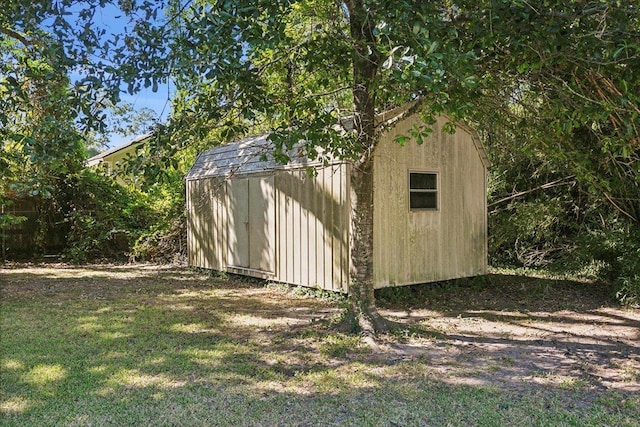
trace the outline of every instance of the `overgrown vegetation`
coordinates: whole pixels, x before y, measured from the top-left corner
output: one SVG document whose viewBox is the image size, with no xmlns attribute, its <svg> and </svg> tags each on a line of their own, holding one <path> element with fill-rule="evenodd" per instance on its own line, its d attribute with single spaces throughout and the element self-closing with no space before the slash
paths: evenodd
<svg viewBox="0 0 640 427">
<path fill-rule="evenodd" d="M 136 190 L 127 188 L 117 183 L 109 177 L 96 173 L 91 170 L 85 170 L 69 183 L 69 193 L 64 194 L 67 198 L 65 205 L 67 206 L 66 212 L 62 212 L 68 231 L 65 248 L 63 255 L 72 262 L 84 262 L 102 259 L 122 259 L 130 250 L 134 242 L 143 235 L 156 220 L 157 212 L 153 210 L 148 196 Z"/>
<path fill-rule="evenodd" d="M 489 252 L 491 265 L 539 269 L 566 275 L 571 274 L 608 281 L 615 284 L 618 290 L 617 296 L 623 304 L 637 305 L 640 300 L 639 262 L 640 238 L 636 222 L 611 209 L 609 205 L 590 195 L 574 177 L 563 177 L 558 174 L 548 175 L 526 168 L 511 169 L 511 173 L 496 177 L 495 173 L 505 172 L 499 165 L 494 171 L 493 184 L 504 187 L 495 189 L 489 196 L 494 205 L 489 208 Z M 533 192 L 502 202 L 495 201 L 515 193 L 520 189 L 537 189 Z M 552 183 L 549 188 L 538 188 L 546 183 Z"/>
<path fill-rule="evenodd" d="M 572 150 L 562 146 L 542 150 L 543 138 L 532 136 L 523 130 L 514 133 L 515 125 L 504 128 L 514 118 L 495 115 L 491 126 L 481 126 L 493 165 L 489 177 L 489 248 L 490 264 L 497 267 L 520 267 L 543 270 L 562 275 L 577 275 L 590 278 L 597 278 L 614 284 L 618 290 L 618 298 L 622 303 L 636 305 L 640 294 L 638 278 L 638 253 L 640 241 L 637 231 L 638 219 L 620 209 L 623 204 L 631 208 L 639 196 L 637 175 L 627 174 L 610 178 L 609 186 L 625 192 L 617 202 L 595 190 L 592 181 L 595 177 L 584 172 L 589 166 L 601 163 L 602 150 L 593 150 L 576 156 Z"/>
<path fill-rule="evenodd" d="M 131 261 L 182 262 L 186 253 L 186 235 L 184 211 L 184 187 L 180 176 L 173 182 L 155 183 L 144 190 L 119 184 L 113 177 L 105 176 L 88 170 L 79 175 L 74 185 L 73 197 L 69 202 L 69 214 L 65 217 L 69 230 L 63 255 L 73 262 L 83 262 L 108 259 L 127 259 Z"/>
<path fill-rule="evenodd" d="M 119 183 L 114 176 L 105 175 L 102 171 L 89 168 L 58 177 L 55 184 L 45 195 L 14 192 L 37 207 L 37 228 L 30 251 L 3 253 L 3 259 L 40 259 L 44 255 L 53 251 L 69 262 L 82 263 L 99 260 L 108 261 L 118 260 L 181 261 L 186 253 L 185 235 L 183 182 L 180 176 L 173 182 L 157 183 L 141 189 Z M 18 224 L 25 219 L 11 215 L 2 215 L 3 226 Z"/>
</svg>

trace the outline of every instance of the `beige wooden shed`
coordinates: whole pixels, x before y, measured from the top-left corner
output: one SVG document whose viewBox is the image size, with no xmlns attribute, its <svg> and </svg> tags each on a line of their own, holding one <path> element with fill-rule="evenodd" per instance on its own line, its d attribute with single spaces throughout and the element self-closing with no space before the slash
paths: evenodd
<svg viewBox="0 0 640 427">
<path fill-rule="evenodd" d="M 270 155 L 271 146 L 265 136 L 256 136 L 201 152 L 186 177 L 189 265 L 269 279 L 280 282 L 344 292 L 348 292 L 349 274 L 349 184 L 350 163 L 342 161 L 316 162 L 294 155 L 288 165 L 277 164 Z M 421 146 L 411 140 L 402 146 L 393 141 L 397 135 L 407 135 L 420 117 L 416 115 L 404 119 L 383 136 L 374 154 L 374 277 L 376 288 L 423 283 L 486 274 L 487 264 L 486 154 L 476 134 L 466 126 L 458 125 L 453 135 L 442 129 L 448 121 L 444 116 L 431 126 L 433 131 Z"/>
</svg>

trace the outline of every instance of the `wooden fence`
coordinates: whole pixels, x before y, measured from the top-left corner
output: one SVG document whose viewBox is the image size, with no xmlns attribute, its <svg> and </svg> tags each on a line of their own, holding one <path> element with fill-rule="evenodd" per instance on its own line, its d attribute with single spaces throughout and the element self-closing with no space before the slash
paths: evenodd
<svg viewBox="0 0 640 427">
<path fill-rule="evenodd" d="M 44 249 L 45 253 L 42 253 L 42 248 L 38 248 L 36 241 L 40 227 L 39 221 L 40 215 L 36 200 L 32 199 L 21 198 L 12 200 L 8 203 L 0 205 L 0 214 L 23 218 L 20 222 L 0 228 L 0 253 L 2 257 L 2 261 L 19 259 L 32 258 L 40 255 L 53 254 L 57 254 L 63 245 L 64 239 L 63 233 L 53 227 L 47 226 L 48 233 L 44 237 Z M 43 218 L 44 221 L 48 221 L 48 218 Z"/>
</svg>

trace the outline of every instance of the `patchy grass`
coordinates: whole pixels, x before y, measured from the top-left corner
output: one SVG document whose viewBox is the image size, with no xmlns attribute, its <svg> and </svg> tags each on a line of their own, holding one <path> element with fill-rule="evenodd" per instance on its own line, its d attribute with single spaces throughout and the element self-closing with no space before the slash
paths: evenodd
<svg viewBox="0 0 640 427">
<path fill-rule="evenodd" d="M 0 425 L 12 426 L 152 425 L 157 426 L 232 425 L 382 425 L 513 425 L 634 426 L 640 417 L 637 334 L 626 341 L 627 328 L 638 327 L 638 311 L 621 311 L 586 298 L 578 284 L 565 284 L 568 293 L 560 295 L 558 281 L 542 282 L 519 276 L 495 275 L 488 280 L 451 283 L 401 291 L 416 293 L 411 298 L 396 291 L 396 302 L 382 298 L 384 314 L 408 325 L 406 329 L 381 339 L 380 348 L 370 349 L 360 338 L 331 330 L 327 321 L 339 315 L 339 302 L 315 298 L 231 276 L 217 277 L 184 269 L 144 265 L 72 267 L 59 265 L 24 268 L 17 266 L 0 271 Z M 585 333 L 571 329 L 587 321 Z M 625 341 L 616 347 L 608 339 Z M 540 289 L 530 298 L 526 290 Z"/>
</svg>

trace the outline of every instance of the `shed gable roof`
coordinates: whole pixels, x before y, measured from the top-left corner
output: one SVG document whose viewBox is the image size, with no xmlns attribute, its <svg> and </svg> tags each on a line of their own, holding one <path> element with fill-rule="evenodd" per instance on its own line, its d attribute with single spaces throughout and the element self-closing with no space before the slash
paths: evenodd
<svg viewBox="0 0 640 427">
<path fill-rule="evenodd" d="M 267 139 L 268 135 L 265 134 L 246 138 L 239 141 L 226 144 L 201 152 L 184 179 L 191 180 L 220 176 L 229 177 L 235 175 L 265 172 L 277 169 L 298 168 L 321 165 L 321 161 L 308 159 L 304 154 L 301 146 L 295 147 L 288 153 L 290 160 L 286 165 L 277 162 L 273 156 L 273 143 Z"/>
<path fill-rule="evenodd" d="M 288 164 L 284 165 L 277 162 L 273 156 L 274 145 L 268 139 L 268 134 L 262 134 L 226 144 L 201 152 L 185 177 L 186 181 L 204 178 L 221 176 L 230 177 L 234 175 L 266 172 L 270 170 L 308 167 L 321 165 L 323 161 L 311 160 L 305 156 L 301 144 L 290 151 Z M 455 122 L 458 128 L 470 134 L 475 148 L 485 168 L 491 166 L 488 157 L 481 141 L 474 129 L 460 122 Z M 408 107 L 404 106 L 379 115 L 380 120 L 392 121 L 407 118 L 401 115 Z M 346 117 L 342 122 L 343 128 L 349 128 L 351 119 Z M 342 163 L 336 159 L 330 159 L 331 164 Z M 451 121 L 446 114 L 444 117 Z"/>
</svg>

